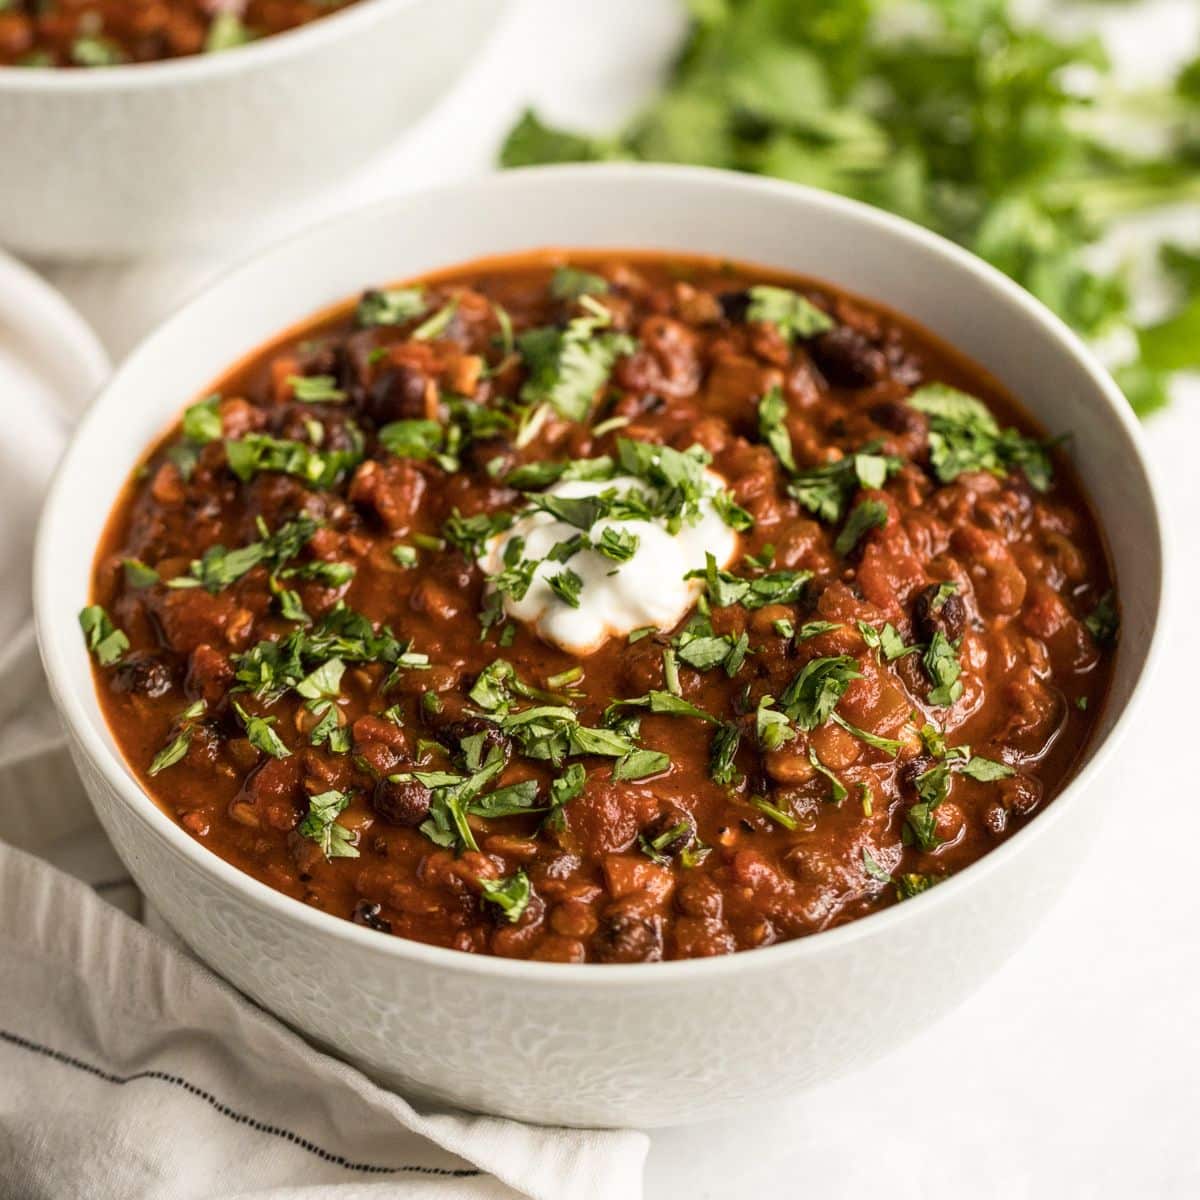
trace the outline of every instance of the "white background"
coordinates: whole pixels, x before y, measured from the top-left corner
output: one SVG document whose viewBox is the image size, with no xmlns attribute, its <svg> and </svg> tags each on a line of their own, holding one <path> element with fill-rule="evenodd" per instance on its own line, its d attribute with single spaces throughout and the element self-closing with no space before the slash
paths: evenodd
<svg viewBox="0 0 1200 1200">
<path fill-rule="evenodd" d="M 1200 727 L 1193 681 L 1200 671 L 1200 624 L 1193 615 L 1200 574 L 1194 529 L 1200 513 L 1200 387 L 1181 388 L 1171 409 L 1148 422 L 1146 433 L 1176 538 L 1169 651 L 1149 703 L 1095 805 L 1103 829 L 1085 869 L 1021 951 L 970 1002 L 935 1026 L 912 1006 L 913 1041 L 874 1066 L 764 1112 L 749 1112 L 727 1123 L 655 1132 L 648 1167 L 649 1200 L 689 1197 L 964 1198 L 1200 1196 L 1200 849 L 1196 835 L 1200 797 L 1188 767 Z M 526 102 L 535 101 L 550 117 L 605 124 L 627 113 L 654 86 L 682 27 L 671 0 L 528 0 L 519 6 L 485 58 L 442 107 L 365 173 L 305 215 L 487 170 L 500 137 Z M 217 258 L 46 268 L 46 273 L 83 310 L 116 356 L 240 249 L 226 242 Z M 1195 44 L 1200 12 L 1193 0 L 1156 0 L 1140 5 L 1093 6 L 1130 73 L 1153 76 Z M 1176 225 L 1200 235 L 1194 212 L 1180 215 Z M 755 1021 L 752 1010 L 730 1018 Z"/>
</svg>

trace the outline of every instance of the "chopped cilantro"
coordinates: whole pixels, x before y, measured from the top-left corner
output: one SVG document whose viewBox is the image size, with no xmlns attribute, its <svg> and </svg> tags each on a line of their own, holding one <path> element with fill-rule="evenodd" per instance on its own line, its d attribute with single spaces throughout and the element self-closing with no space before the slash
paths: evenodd
<svg viewBox="0 0 1200 1200">
<path fill-rule="evenodd" d="M 218 544 L 205 551 L 201 559 L 191 561 L 187 574 L 167 580 L 167 586 L 173 588 L 202 587 L 214 594 L 236 582 L 259 564 L 275 570 L 299 553 L 319 527 L 319 521 L 303 515 L 285 523 L 273 533 L 266 532 L 265 523 L 260 522 L 260 531 L 265 533 L 261 540 L 233 550 Z M 324 568 L 344 564 L 320 564 Z"/>
<path fill-rule="evenodd" d="M 74 38 L 70 47 L 70 60 L 76 66 L 93 68 L 116 65 L 125 61 L 125 57 L 117 44 L 101 36 L 86 34 Z"/>
<path fill-rule="evenodd" d="M 134 589 L 142 589 L 153 586 L 160 581 L 159 573 L 140 560 L 132 558 L 125 558 L 123 562 L 124 577 L 126 585 Z"/>
<path fill-rule="evenodd" d="M 776 750 L 796 737 L 796 733 L 786 713 L 778 710 L 774 707 L 774 698 L 768 695 L 760 699 L 756 712 L 756 737 L 761 749 L 768 751 Z"/>
<path fill-rule="evenodd" d="M 790 831 L 794 831 L 799 828 L 799 823 L 794 815 L 783 810 L 760 795 L 749 795 L 747 799 L 747 803 L 773 821 Z"/>
<path fill-rule="evenodd" d="M 929 447 L 931 463 L 939 480 L 947 484 L 967 471 L 986 471 L 1001 477 L 1019 466 L 1037 492 L 1045 492 L 1052 482 L 1052 468 L 1045 445 L 1012 429 L 1001 429 L 988 409 L 976 398 L 944 384 L 932 383 L 920 388 L 909 397 L 908 404 L 930 417 Z"/>
<path fill-rule="evenodd" d="M 174 736 L 153 758 L 148 768 L 148 775 L 154 776 L 183 759 L 190 745 L 197 721 L 206 711 L 206 702 L 202 699 L 196 701 L 183 710 L 173 721 Z"/>
<path fill-rule="evenodd" d="M 886 623 L 878 629 L 861 620 L 856 622 L 856 626 L 866 645 L 887 661 L 890 662 L 906 655 L 919 652 L 922 648 L 916 644 L 906 646 L 900 634 L 890 622 Z"/>
<path fill-rule="evenodd" d="M 297 832 L 302 836 L 314 841 L 321 849 L 326 859 L 341 857 L 358 857 L 357 835 L 338 823 L 337 818 L 350 804 L 350 794 L 335 790 L 329 790 L 310 797 L 308 812 L 297 827 Z"/>
<path fill-rule="evenodd" d="M 750 303 L 746 314 L 747 320 L 774 324 L 788 341 L 812 337 L 833 328 L 834 322 L 829 316 L 797 292 L 782 287 L 762 285 L 749 288 Z"/>
<path fill-rule="evenodd" d="M 585 768 L 580 763 L 573 763 L 566 767 L 562 774 L 552 781 L 550 787 L 552 808 L 558 811 L 582 794 L 587 778 Z"/>
<path fill-rule="evenodd" d="M 397 325 L 422 315 L 426 307 L 424 292 L 420 286 L 392 289 L 365 291 L 356 309 L 355 316 L 357 324 L 362 327 Z"/>
<path fill-rule="evenodd" d="M 592 548 L 604 556 L 616 562 L 626 562 L 633 558 L 640 544 L 640 537 L 629 530 L 614 526 L 606 526 L 598 539 L 593 539 L 591 543 Z"/>
<path fill-rule="evenodd" d="M 772 450 L 783 467 L 790 473 L 796 472 L 797 468 L 792 448 L 791 438 L 786 426 L 787 404 L 779 387 L 773 387 L 763 396 L 758 405 L 759 434 Z"/>
<path fill-rule="evenodd" d="M 957 651 L 941 630 L 937 630 L 922 657 L 922 665 L 934 686 L 926 697 L 931 704 L 942 707 L 947 707 L 955 703 L 963 694 L 963 685 L 960 678 L 961 668 Z"/>
<path fill-rule="evenodd" d="M 846 556 L 852 551 L 864 535 L 873 529 L 884 527 L 890 518 L 887 504 L 878 499 L 866 499 L 859 502 L 851 512 L 834 545 L 835 550 L 839 555 Z"/>
<path fill-rule="evenodd" d="M 809 731 L 818 727 L 828 718 L 852 681 L 863 677 L 852 656 L 817 657 L 806 664 L 781 695 L 779 705 L 788 718 L 802 729 Z"/>
<path fill-rule="evenodd" d="M 714 734 L 710 746 L 709 775 L 715 782 L 724 786 L 732 785 L 740 775 L 735 766 L 735 760 L 741 739 L 741 731 L 738 725 L 726 722 L 720 726 Z"/>
<path fill-rule="evenodd" d="M 638 749 L 624 755 L 614 763 L 612 774 L 614 780 L 636 781 L 661 774 L 669 768 L 671 761 L 667 754 L 657 751 Z"/>
<path fill-rule="evenodd" d="M 796 641 L 801 642 L 844 627 L 841 623 L 819 620 L 804 623 L 796 634 Z"/>
<path fill-rule="evenodd" d="M 639 697 L 611 701 L 606 710 L 606 716 L 626 707 L 637 707 L 646 708 L 652 714 L 692 717 L 709 723 L 720 724 L 718 718 L 681 697 L 666 691 L 654 690 Z"/>
<path fill-rule="evenodd" d="M 227 9 L 221 9 L 214 12 L 206 34 L 203 46 L 203 53 L 219 53 L 245 44 L 251 40 L 251 33 L 237 12 Z"/>
<path fill-rule="evenodd" d="M 532 894 L 531 884 L 524 870 L 518 869 L 512 876 L 495 880 L 487 879 L 480 879 L 482 899 L 486 902 L 497 906 L 510 923 L 516 923 L 525 911 Z"/>
<path fill-rule="evenodd" d="M 636 343 L 628 335 L 610 330 L 611 317 L 608 311 L 589 295 L 579 298 L 587 313 L 570 321 L 565 329 L 546 327 L 526 331 L 517 338 L 517 345 L 528 373 L 521 391 L 522 401 L 533 406 L 547 404 L 566 420 L 581 422 L 587 419 L 597 392 L 604 386 L 617 359 L 634 351 Z"/>
<path fill-rule="evenodd" d="M 864 869 L 870 878 L 883 883 L 893 883 L 892 877 L 873 857 L 865 846 L 862 849 L 862 858 Z"/>
<path fill-rule="evenodd" d="M 426 460 L 439 456 L 445 443 L 445 430 L 439 422 L 425 419 L 403 419 L 386 424 L 378 430 L 378 441 L 388 452 L 398 457 L 422 460 Z"/>
<path fill-rule="evenodd" d="M 98 605 L 90 605 L 81 610 L 78 619 L 85 638 L 85 644 L 101 666 L 111 666 L 121 659 L 130 646 L 129 639 L 123 631 L 115 627 L 104 608 Z"/>
<path fill-rule="evenodd" d="M 858 727 L 849 722 L 834 710 L 831 714 L 831 719 L 842 728 L 866 744 L 882 751 L 894 758 L 898 755 L 902 747 L 902 743 L 898 740 L 884 737 Z"/>
<path fill-rule="evenodd" d="M 364 443 L 361 433 L 351 421 L 344 426 L 352 444 L 346 449 L 323 451 L 314 446 L 293 440 L 277 438 L 266 433 L 248 433 L 238 439 L 225 439 L 226 458 L 230 469 L 242 482 L 247 482 L 260 472 L 278 472 L 292 475 L 319 489 L 331 487 L 362 460 Z"/>
<path fill-rule="evenodd" d="M 1110 645 L 1116 641 L 1120 623 L 1114 593 L 1110 590 L 1103 595 L 1100 600 L 1083 622 L 1084 626 L 1095 642 L 1100 645 Z"/>
<path fill-rule="evenodd" d="M 789 493 L 808 511 L 827 523 L 835 523 L 842 520 L 850 499 L 859 488 L 878 489 L 901 467 L 901 460 L 891 456 L 882 456 L 871 452 L 871 447 L 865 447 L 857 453 L 845 456 L 837 461 L 797 472 L 788 487 Z"/>
<path fill-rule="evenodd" d="M 327 375 L 301 376 L 291 375 L 287 381 L 292 390 L 294 398 L 301 403 L 343 403 L 347 398 L 346 393 L 337 387 L 334 377 Z"/>
<path fill-rule="evenodd" d="M 221 398 L 219 394 L 213 394 L 185 408 L 182 420 L 182 431 L 186 439 L 201 445 L 220 439 L 222 433 L 222 424 L 218 409 Z"/>
<path fill-rule="evenodd" d="M 442 336 L 448 329 L 457 311 L 459 301 L 455 298 L 451 300 L 440 309 L 434 313 L 412 331 L 411 337 L 415 340 L 421 341 L 432 340 Z"/>
<path fill-rule="evenodd" d="M 546 582 L 551 589 L 564 603 L 573 608 L 578 608 L 580 604 L 583 580 L 577 573 L 568 567 L 555 574 L 546 577 Z"/>
<path fill-rule="evenodd" d="M 829 781 L 831 790 L 830 799 L 835 806 L 840 806 L 848 796 L 848 792 L 845 786 L 837 776 L 821 762 L 814 749 L 810 745 L 808 753 L 809 761 L 814 768 Z"/>
<path fill-rule="evenodd" d="M 585 295 L 598 295 L 606 293 L 609 289 L 608 281 L 597 274 L 569 266 L 555 268 L 549 287 L 552 298 L 563 300 L 575 300 Z"/>
<path fill-rule="evenodd" d="M 897 899 L 902 900 L 911 898 L 944 881 L 948 876 L 942 875 L 915 873 L 905 873 L 894 879 Z"/>
<path fill-rule="evenodd" d="M 508 529 L 513 524 L 513 514 L 503 512 L 491 513 L 483 512 L 464 518 L 456 508 L 443 525 L 442 532 L 445 543 L 455 547 L 468 559 L 475 559 L 481 556 L 488 541 L 495 535 Z"/>
<path fill-rule="evenodd" d="M 290 757 L 291 752 L 272 727 L 278 718 L 272 717 L 263 717 L 247 713 L 240 704 L 234 702 L 233 706 L 246 731 L 247 738 L 251 745 L 272 757 L 279 759 Z"/>
<path fill-rule="evenodd" d="M 713 554 L 707 553 L 705 569 L 690 571 L 684 578 L 698 578 L 704 581 L 709 601 L 716 607 L 739 605 L 751 611 L 759 609 L 769 604 L 788 604 L 798 602 L 812 576 L 811 571 L 780 571 L 749 578 L 740 577 L 728 571 L 718 569 Z"/>
</svg>

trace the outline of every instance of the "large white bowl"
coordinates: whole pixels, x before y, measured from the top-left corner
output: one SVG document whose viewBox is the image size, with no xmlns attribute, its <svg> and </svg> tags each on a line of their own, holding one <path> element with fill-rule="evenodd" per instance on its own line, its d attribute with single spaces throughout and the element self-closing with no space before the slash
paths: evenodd
<svg viewBox="0 0 1200 1200">
<path fill-rule="evenodd" d="M 226 52 L 137 65 L 90 69 L 0 68 L 0 244 L 29 255 L 51 258 L 109 257 L 229 242 L 231 235 L 248 236 L 271 214 L 294 206 L 333 185 L 417 119 L 451 84 L 488 37 L 506 0 L 364 0 L 314 23 Z"/>
<path fill-rule="evenodd" d="M 541 1122 L 656 1125 L 708 1117 L 822 1081 L 896 1045 L 960 1001 L 1021 943 L 1074 871 L 1100 815 L 1102 772 L 1152 658 L 1163 586 L 1163 554 L 1158 511 L 1134 420 L 1117 389 L 1076 338 L 1030 296 L 981 262 L 917 227 L 861 205 L 795 186 L 702 170 L 617 165 L 518 172 L 401 199 L 339 219 L 278 246 L 228 276 L 168 321 L 132 354 L 91 410 L 63 462 L 40 526 L 35 589 L 40 644 L 49 678 L 99 817 L 148 898 L 203 959 L 284 1020 L 397 1085 L 454 1104 Z M 1121 590 L 1124 622 L 1112 693 L 1086 758 L 1071 784 L 1036 820 L 984 859 L 936 889 L 884 912 L 806 939 L 718 959 L 618 966 L 568 966 L 478 957 L 379 935 L 304 906 L 250 879 L 203 848 L 152 803 L 127 771 L 99 710 L 75 614 L 87 597 L 93 551 L 117 491 L 147 444 L 226 367 L 295 321 L 361 288 L 477 256 L 546 245 L 704 251 L 811 274 L 894 305 L 971 354 L 1010 386 L 1049 429 L 1073 431 L 1072 452 L 1107 530 Z"/>
</svg>

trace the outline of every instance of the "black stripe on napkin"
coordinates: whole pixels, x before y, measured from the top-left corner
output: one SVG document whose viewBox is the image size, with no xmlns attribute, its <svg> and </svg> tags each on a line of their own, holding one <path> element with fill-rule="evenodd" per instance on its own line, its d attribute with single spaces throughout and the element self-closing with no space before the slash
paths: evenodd
<svg viewBox="0 0 1200 1200">
<path fill-rule="evenodd" d="M 355 1162 L 328 1150 L 289 1130 L 264 1122 L 233 1109 L 204 1089 L 177 1075 L 155 1070 L 142 1071 L 123 1076 L 103 1069 L 97 1066 L 4 1029 L 0 1029 L 0 1040 L 87 1073 L 106 1082 L 118 1085 L 149 1079 L 169 1083 L 202 1100 L 217 1112 L 238 1124 L 245 1125 L 259 1132 L 291 1142 L 322 1160 L 355 1172 L 371 1174 L 407 1173 L 454 1178 L 478 1177 L 485 1173 L 475 1169 L 455 1169 L 416 1165 L 389 1166 Z"/>
</svg>

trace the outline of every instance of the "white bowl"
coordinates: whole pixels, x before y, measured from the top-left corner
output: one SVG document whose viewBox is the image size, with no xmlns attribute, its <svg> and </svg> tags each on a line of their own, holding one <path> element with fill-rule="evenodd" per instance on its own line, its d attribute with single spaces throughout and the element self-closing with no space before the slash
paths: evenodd
<svg viewBox="0 0 1200 1200">
<path fill-rule="evenodd" d="M 1013 283 L 965 252 L 909 223 L 825 193 L 763 180 L 685 168 L 606 165 L 516 172 L 396 200 L 329 223 L 278 246 L 226 277 L 176 315 L 129 356 L 79 429 L 50 496 L 39 532 L 35 593 L 40 643 L 49 678 L 99 817 L 147 897 L 204 960 L 281 1018 L 397 1086 L 456 1105 L 547 1123 L 657 1125 L 709 1117 L 822 1081 L 898 1044 L 961 1000 L 1023 941 L 1079 862 L 1099 816 L 1103 765 L 1125 724 L 1156 644 L 1164 568 L 1159 516 L 1135 422 L 1115 385 L 1066 327 Z M 1072 451 L 1107 531 L 1121 590 L 1124 624 L 1111 695 L 1083 764 L 1068 787 L 1026 829 L 936 890 L 828 933 L 724 958 L 621 966 L 568 966 L 480 957 L 379 935 L 286 898 L 231 867 L 197 843 L 151 802 L 127 771 L 99 710 L 75 614 L 87 598 L 92 555 L 112 502 L 141 452 L 225 367 L 316 310 L 363 288 L 470 258 L 546 245 L 701 251 L 810 274 L 896 306 L 973 356 L 1007 384 L 1050 429 L 1073 431 Z"/>
<path fill-rule="evenodd" d="M 92 69 L 0 68 L 0 243 L 28 255 L 46 257 L 109 257 L 227 243 L 233 233 L 249 235 L 272 213 L 287 209 L 340 181 L 371 154 L 395 138 L 445 92 L 491 33 L 505 0 L 362 0 L 346 9 L 296 29 L 226 52 L 144 64 Z"/>
</svg>

